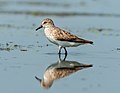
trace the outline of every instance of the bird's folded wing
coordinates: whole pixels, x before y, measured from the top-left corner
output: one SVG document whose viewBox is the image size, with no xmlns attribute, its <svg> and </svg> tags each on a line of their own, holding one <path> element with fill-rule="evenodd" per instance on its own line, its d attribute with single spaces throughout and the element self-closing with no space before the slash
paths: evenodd
<svg viewBox="0 0 120 93">
<path fill-rule="evenodd" d="M 63 30 L 57 27 L 54 29 L 54 33 L 53 34 L 56 40 L 65 41 L 73 42 L 82 43 L 92 43 L 92 41 L 85 40 L 81 38 L 77 37 L 77 36 Z"/>
</svg>

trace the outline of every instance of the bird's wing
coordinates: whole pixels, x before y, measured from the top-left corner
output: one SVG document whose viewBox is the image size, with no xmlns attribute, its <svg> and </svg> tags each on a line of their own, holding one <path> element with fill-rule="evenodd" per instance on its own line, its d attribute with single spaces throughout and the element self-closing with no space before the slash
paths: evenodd
<svg viewBox="0 0 120 93">
<path fill-rule="evenodd" d="M 57 27 L 54 29 L 54 33 L 53 33 L 55 38 L 58 40 L 63 41 L 75 42 L 80 43 L 92 43 L 94 42 L 90 41 L 80 38 L 75 35 L 74 35 L 69 32 L 67 32 Z"/>
</svg>

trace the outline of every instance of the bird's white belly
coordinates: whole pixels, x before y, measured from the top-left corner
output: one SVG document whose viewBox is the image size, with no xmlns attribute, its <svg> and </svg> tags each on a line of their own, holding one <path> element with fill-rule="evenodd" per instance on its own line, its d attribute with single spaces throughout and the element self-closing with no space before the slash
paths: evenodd
<svg viewBox="0 0 120 93">
<path fill-rule="evenodd" d="M 70 42 L 66 41 L 62 41 L 56 40 L 52 38 L 49 38 L 47 37 L 49 41 L 57 45 L 57 46 L 68 47 L 75 47 L 81 45 L 80 43 Z"/>
<path fill-rule="evenodd" d="M 80 43 L 71 42 L 67 41 L 63 41 L 55 40 L 56 44 L 57 42 L 59 46 L 66 47 L 75 47 L 80 45 Z"/>
</svg>

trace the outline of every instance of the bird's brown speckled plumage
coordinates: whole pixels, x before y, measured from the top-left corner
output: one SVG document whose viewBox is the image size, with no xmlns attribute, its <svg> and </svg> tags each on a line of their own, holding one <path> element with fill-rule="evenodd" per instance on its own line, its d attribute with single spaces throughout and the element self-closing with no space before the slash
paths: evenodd
<svg viewBox="0 0 120 93">
<path fill-rule="evenodd" d="M 65 41 L 73 42 L 80 43 L 88 43 L 92 44 L 94 42 L 86 40 L 78 37 L 77 36 L 70 33 L 71 32 L 66 32 L 66 31 L 61 29 L 57 27 L 55 27 L 51 29 L 52 31 L 52 33 L 51 33 L 54 37 L 56 40 Z"/>
</svg>

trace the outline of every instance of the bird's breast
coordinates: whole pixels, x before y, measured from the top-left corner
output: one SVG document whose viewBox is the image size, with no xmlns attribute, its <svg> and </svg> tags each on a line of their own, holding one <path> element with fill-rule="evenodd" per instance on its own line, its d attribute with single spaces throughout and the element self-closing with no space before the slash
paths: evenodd
<svg viewBox="0 0 120 93">
<path fill-rule="evenodd" d="M 55 36 L 54 38 L 52 29 L 46 28 L 45 28 L 44 32 L 48 40 L 53 43 L 57 45 L 59 44 L 55 41 Z"/>
<path fill-rule="evenodd" d="M 44 32 L 47 37 L 51 37 L 52 36 L 52 32 L 49 28 L 45 28 Z"/>
</svg>

